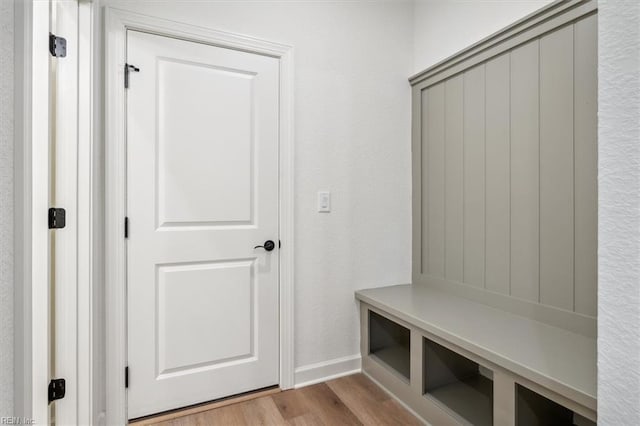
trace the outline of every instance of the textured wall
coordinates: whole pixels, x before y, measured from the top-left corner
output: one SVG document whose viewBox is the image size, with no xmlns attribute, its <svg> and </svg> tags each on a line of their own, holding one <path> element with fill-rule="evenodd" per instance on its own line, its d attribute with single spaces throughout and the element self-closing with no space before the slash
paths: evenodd
<svg viewBox="0 0 640 426">
<path fill-rule="evenodd" d="M 640 3 L 636 0 L 600 0 L 599 5 L 599 255 L 599 269 L 598 408 L 600 425 L 640 425 Z"/>
<path fill-rule="evenodd" d="M 414 74 L 434 64 L 505 27 L 551 2 L 551 0 L 415 0 L 414 23 Z"/>
<path fill-rule="evenodd" d="M 5 0 L 0 0 L 0 207 L 2 211 L 2 220 L 0 220 L 0 416 L 5 416 L 13 413 L 13 36 L 14 26 L 13 1 Z"/>
</svg>

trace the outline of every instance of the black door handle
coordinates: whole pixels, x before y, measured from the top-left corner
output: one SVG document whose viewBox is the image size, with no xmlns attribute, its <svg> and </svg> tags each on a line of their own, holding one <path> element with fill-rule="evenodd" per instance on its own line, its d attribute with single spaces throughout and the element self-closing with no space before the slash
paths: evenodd
<svg viewBox="0 0 640 426">
<path fill-rule="evenodd" d="M 264 245 L 259 245 L 254 247 L 254 249 L 261 248 L 265 249 L 267 251 L 271 251 L 275 248 L 275 244 L 272 240 L 268 240 L 266 241 L 265 241 Z"/>
</svg>

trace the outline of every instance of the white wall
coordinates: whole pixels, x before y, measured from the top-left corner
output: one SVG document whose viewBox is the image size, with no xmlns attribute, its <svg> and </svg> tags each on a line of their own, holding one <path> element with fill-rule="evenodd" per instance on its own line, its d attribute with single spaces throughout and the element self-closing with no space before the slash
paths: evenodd
<svg viewBox="0 0 640 426">
<path fill-rule="evenodd" d="M 640 3 L 636 0 L 600 0 L 599 5 L 599 241 L 598 382 L 598 415 L 600 425 L 640 425 Z"/>
<path fill-rule="evenodd" d="M 2 217 L 0 221 L 0 417 L 13 414 L 13 271 L 13 122 L 13 40 L 14 24 L 13 1 L 0 1 L 0 143 L 0 207 L 2 211 Z"/>
<path fill-rule="evenodd" d="M 413 74 L 421 71 L 496 32 L 542 7 L 554 0 L 416 0 L 414 16 L 414 61 Z"/>
<path fill-rule="evenodd" d="M 224 2 L 178 1 L 166 2 L 106 0 L 102 3 L 159 17 L 294 45 L 295 86 L 295 194 L 296 200 L 295 365 L 301 367 L 359 355 L 359 325 L 354 293 L 355 289 L 410 282 L 410 94 L 408 81 L 412 62 L 412 3 L 398 0 L 377 2 Z M 316 213 L 316 194 L 318 190 L 331 190 L 333 211 L 329 214 Z M 332 368 L 303 369 L 296 381 L 310 380 Z M 337 368 L 358 367 L 357 359 L 336 364 Z"/>
</svg>

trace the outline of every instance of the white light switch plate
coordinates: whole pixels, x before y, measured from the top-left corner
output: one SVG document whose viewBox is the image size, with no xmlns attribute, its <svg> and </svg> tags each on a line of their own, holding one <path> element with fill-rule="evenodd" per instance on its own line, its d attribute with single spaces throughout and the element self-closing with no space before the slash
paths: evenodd
<svg viewBox="0 0 640 426">
<path fill-rule="evenodd" d="M 329 191 L 319 191 L 318 194 L 317 198 L 317 202 L 318 212 L 330 212 L 331 210 L 331 195 Z"/>
</svg>

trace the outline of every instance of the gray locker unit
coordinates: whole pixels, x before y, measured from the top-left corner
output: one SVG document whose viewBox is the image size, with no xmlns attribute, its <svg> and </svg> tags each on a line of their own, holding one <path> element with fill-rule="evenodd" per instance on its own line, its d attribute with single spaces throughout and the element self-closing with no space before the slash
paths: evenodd
<svg viewBox="0 0 640 426">
<path fill-rule="evenodd" d="M 597 231 L 597 3 L 593 0 L 561 0 L 551 4 L 409 79 L 412 86 L 413 261 L 412 284 L 357 291 L 361 312 L 363 370 L 425 420 L 433 424 L 480 424 L 509 425 L 548 424 L 592 424 L 596 421 Z"/>
</svg>

